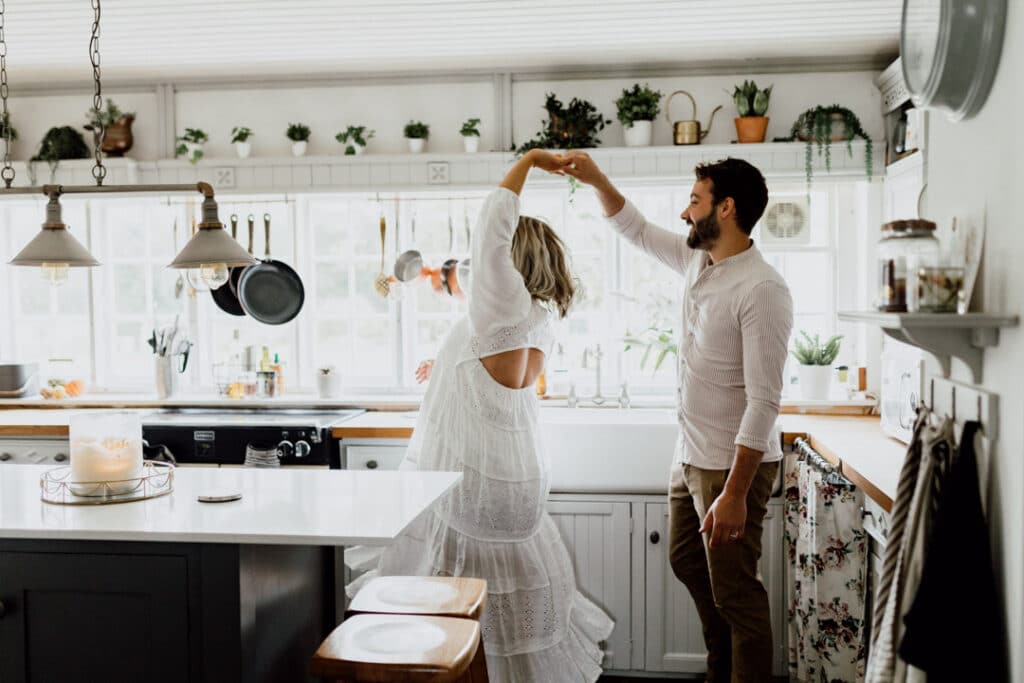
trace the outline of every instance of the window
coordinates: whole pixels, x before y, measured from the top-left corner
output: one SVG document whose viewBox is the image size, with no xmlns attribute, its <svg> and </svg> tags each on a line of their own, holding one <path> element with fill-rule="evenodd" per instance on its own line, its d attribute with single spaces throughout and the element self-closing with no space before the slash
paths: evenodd
<svg viewBox="0 0 1024 683">
<path fill-rule="evenodd" d="M 96 386 L 111 391 L 151 391 L 154 364 L 147 341 L 153 329 L 175 323 L 194 343 L 188 371 L 181 378 L 185 391 L 212 391 L 249 356 L 257 361 L 264 345 L 281 359 L 287 388 L 311 391 L 316 368 L 333 364 L 349 391 L 418 390 L 412 376 L 418 361 L 434 357 L 453 322 L 466 312 L 465 303 L 433 291 L 428 279 L 399 287 L 395 296 L 382 298 L 373 283 L 381 268 L 380 216 L 386 220 L 384 271 L 391 273 L 396 256 L 407 249 L 419 249 L 427 266 L 438 266 L 447 258 L 467 258 L 470 233 L 488 190 L 461 192 L 410 192 L 382 197 L 363 192 L 292 196 L 219 197 L 222 221 L 238 216 L 239 240 L 246 245 L 249 215 L 254 223 L 254 254 L 262 259 L 267 253 L 264 215 L 270 220 L 270 256 L 294 267 L 303 279 L 306 297 L 302 314 L 286 325 L 270 326 L 222 312 L 207 292 L 176 283 L 187 273 L 165 267 L 189 237 L 199 205 L 181 197 L 62 199 L 66 221 L 104 265 L 94 269 L 75 269 L 65 287 L 49 288 L 35 269 L 7 267 L 0 271 L 0 312 L 13 324 L 0 333 L 0 350 L 5 357 L 42 361 L 67 357 Z M 584 350 L 602 346 L 602 393 L 612 397 L 624 381 L 633 393 L 669 393 L 676 383 L 675 356 L 658 344 L 646 356 L 643 346 L 626 350 L 625 337 L 642 335 L 650 327 L 678 334 L 681 288 L 679 276 L 618 238 L 606 223 L 596 197 L 586 188 L 571 194 L 560 183 L 531 186 L 523 194 L 522 211 L 548 221 L 565 240 L 581 293 L 569 318 L 557 324 L 558 339 L 581 397 L 594 392 L 595 371 L 581 367 Z M 788 281 L 795 304 L 795 329 L 830 335 L 835 329 L 836 273 L 840 223 L 834 186 L 815 184 L 808 206 L 806 186 L 773 184 L 770 204 L 796 205 L 776 209 L 770 227 L 767 214 L 752 235 L 767 259 Z M 688 201 L 689 182 L 636 184 L 623 190 L 649 219 L 670 230 L 686 231 L 679 214 Z M 19 199 L 0 203 L 0 219 L 7 228 L 0 237 L 0 252 L 7 260 L 35 235 L 43 214 L 43 201 Z M 795 227 L 794 212 L 803 212 L 799 231 Z"/>
</svg>

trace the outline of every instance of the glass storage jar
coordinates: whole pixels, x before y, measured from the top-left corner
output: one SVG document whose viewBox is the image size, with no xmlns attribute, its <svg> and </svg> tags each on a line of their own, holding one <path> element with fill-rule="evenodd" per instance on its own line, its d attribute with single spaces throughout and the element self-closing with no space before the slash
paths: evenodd
<svg viewBox="0 0 1024 683">
<path fill-rule="evenodd" d="M 936 223 L 920 219 L 893 221 L 882 225 L 882 236 L 877 246 L 879 293 L 877 304 L 879 310 L 889 312 L 917 311 L 917 293 L 916 278 L 919 267 L 937 265 L 940 257 L 940 245 L 935 236 Z"/>
</svg>

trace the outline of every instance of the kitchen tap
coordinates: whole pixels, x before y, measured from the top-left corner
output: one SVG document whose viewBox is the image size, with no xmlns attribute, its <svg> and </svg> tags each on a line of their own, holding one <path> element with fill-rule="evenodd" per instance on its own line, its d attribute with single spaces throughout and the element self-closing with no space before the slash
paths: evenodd
<svg viewBox="0 0 1024 683">
<path fill-rule="evenodd" d="M 603 355 L 600 344 L 597 344 L 595 350 L 591 351 L 589 347 L 585 349 L 583 353 L 582 366 L 583 369 L 588 369 L 588 361 L 592 356 L 594 360 L 595 370 L 595 393 L 591 400 L 596 405 L 600 405 L 604 403 L 604 399 L 601 390 L 601 359 Z"/>
</svg>

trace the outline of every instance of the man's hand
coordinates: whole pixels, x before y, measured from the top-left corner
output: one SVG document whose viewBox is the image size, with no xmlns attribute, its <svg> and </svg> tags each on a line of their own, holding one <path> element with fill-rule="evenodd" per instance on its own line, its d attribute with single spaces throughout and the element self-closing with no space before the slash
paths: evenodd
<svg viewBox="0 0 1024 683">
<path fill-rule="evenodd" d="M 434 359 L 426 360 L 420 363 L 415 372 L 416 381 L 421 384 L 429 380 L 434 364 Z"/>
<path fill-rule="evenodd" d="M 572 176 L 583 183 L 594 186 L 607 183 L 607 179 L 599 167 L 587 153 L 579 151 L 570 151 L 565 154 L 557 155 L 557 159 L 561 166 L 560 170 L 563 174 Z"/>
<path fill-rule="evenodd" d="M 724 492 L 717 497 L 708 510 L 700 530 L 700 534 L 710 530 L 709 546 L 713 548 L 726 543 L 742 539 L 747 513 L 745 497 L 735 496 Z"/>
</svg>

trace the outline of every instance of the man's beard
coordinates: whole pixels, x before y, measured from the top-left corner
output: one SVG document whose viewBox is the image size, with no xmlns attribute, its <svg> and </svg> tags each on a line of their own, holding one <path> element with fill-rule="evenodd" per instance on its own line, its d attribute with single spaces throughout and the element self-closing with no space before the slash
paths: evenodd
<svg viewBox="0 0 1024 683">
<path fill-rule="evenodd" d="M 708 251 L 713 248 L 721 233 L 721 228 L 714 210 L 706 217 L 693 222 L 688 220 L 687 223 L 691 226 L 691 230 L 687 236 L 686 242 L 688 247 Z"/>
</svg>

